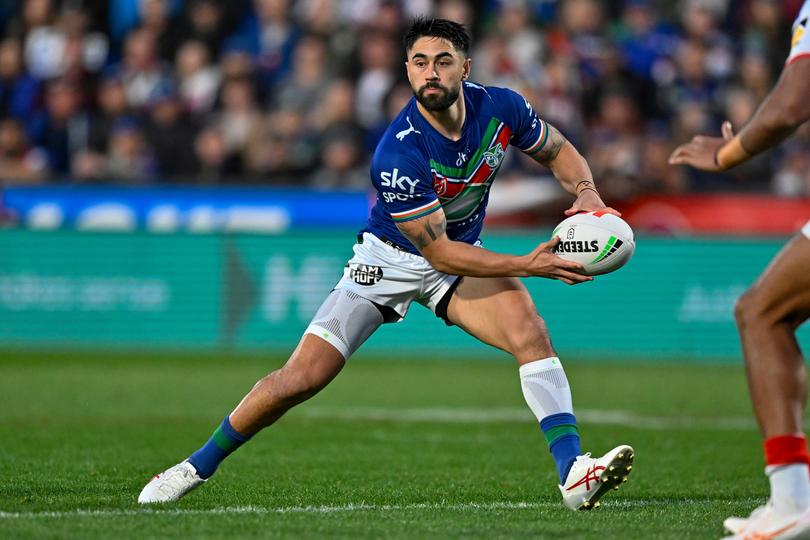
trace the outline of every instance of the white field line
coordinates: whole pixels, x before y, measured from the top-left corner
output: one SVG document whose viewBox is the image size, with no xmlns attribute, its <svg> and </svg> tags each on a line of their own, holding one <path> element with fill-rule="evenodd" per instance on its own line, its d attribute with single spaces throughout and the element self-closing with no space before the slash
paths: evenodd
<svg viewBox="0 0 810 540">
<path fill-rule="evenodd" d="M 333 506 L 258 507 L 251 506 L 220 507 L 208 509 L 155 508 L 123 509 L 79 509 L 63 511 L 0 512 L 0 520 L 15 519 L 118 517 L 135 516 L 183 516 L 206 515 L 224 515 L 317 514 L 427 510 L 452 511 L 485 510 L 512 510 L 554 508 L 562 508 L 561 502 L 488 502 L 482 503 L 471 502 L 467 503 L 420 503 L 396 505 L 380 505 L 361 503 Z M 674 499 L 672 500 L 633 500 L 611 501 L 609 506 L 617 508 L 636 508 L 650 506 L 671 507 L 676 504 L 681 506 L 749 502 L 748 500 L 732 499 L 725 500 L 711 499 Z M 751 504 L 762 502 L 756 499 L 750 499 Z"/>
<path fill-rule="evenodd" d="M 375 408 L 327 408 L 309 407 L 305 405 L 293 412 L 290 416 L 301 418 L 352 421 L 422 422 L 431 423 L 515 423 L 536 422 L 528 408 L 517 407 L 507 408 L 410 408 L 397 409 Z M 757 427 L 753 417 L 715 417 L 661 416 L 640 415 L 632 412 L 617 410 L 598 410 L 580 409 L 574 411 L 578 421 L 584 423 L 608 425 L 616 425 L 649 430 L 692 429 L 753 430 Z"/>
</svg>

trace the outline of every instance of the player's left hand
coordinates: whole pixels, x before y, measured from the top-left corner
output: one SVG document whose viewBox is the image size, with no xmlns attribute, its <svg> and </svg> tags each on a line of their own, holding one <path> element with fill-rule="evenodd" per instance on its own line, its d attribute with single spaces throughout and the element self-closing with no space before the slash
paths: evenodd
<svg viewBox="0 0 810 540">
<path fill-rule="evenodd" d="M 730 122 L 724 121 L 721 127 L 722 137 L 712 137 L 701 135 L 694 136 L 691 141 L 676 148 L 669 157 L 668 163 L 671 165 L 688 165 L 703 170 L 711 172 L 718 172 L 723 170 L 718 164 L 716 160 L 716 153 L 720 148 L 734 137 L 733 130 Z"/>
<path fill-rule="evenodd" d="M 606 206 L 597 192 L 591 189 L 584 189 L 579 195 L 571 207 L 563 212 L 567 217 L 581 212 L 602 211 L 621 217 L 621 213 L 614 209 Z"/>
</svg>

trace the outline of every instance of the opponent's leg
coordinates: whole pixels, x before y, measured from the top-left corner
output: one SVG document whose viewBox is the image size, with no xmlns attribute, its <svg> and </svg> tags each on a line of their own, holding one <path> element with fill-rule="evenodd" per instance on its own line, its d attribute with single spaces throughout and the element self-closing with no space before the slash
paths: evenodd
<svg viewBox="0 0 810 540">
<path fill-rule="evenodd" d="M 764 448 L 771 491 L 770 504 L 757 512 L 754 519 L 729 518 L 724 525 L 733 532 L 739 532 L 746 526 L 757 526 L 755 522 L 773 521 L 778 524 L 783 521 L 782 517 L 789 516 L 810 508 L 810 484 L 808 466 L 809 458 L 803 428 L 803 414 L 807 392 L 807 377 L 802 354 L 795 336 L 795 329 L 810 316 L 810 240 L 800 234 L 788 243 L 773 260 L 757 281 L 740 299 L 735 308 L 735 316 L 742 343 L 750 393 L 758 423 L 765 439 Z"/>
<path fill-rule="evenodd" d="M 543 319 L 539 316 L 529 293 L 517 278 L 467 278 L 460 283 L 447 308 L 448 319 L 478 339 L 512 354 L 518 360 L 522 388 L 525 400 L 538 420 L 549 445 L 549 449 L 557 464 L 564 501 L 571 509 L 592 508 L 606 491 L 622 482 L 630 471 L 633 454 L 632 448 L 623 444 L 597 460 L 581 454 L 579 433 L 573 411 L 570 387 L 562 365 L 553 348 Z"/>
<path fill-rule="evenodd" d="M 327 385 L 341 371 L 346 359 L 385 321 L 381 311 L 371 302 L 350 291 L 334 290 L 321 307 L 297 347 L 283 367 L 271 373 L 256 383 L 230 415 L 226 417 L 207 442 L 186 460 L 153 478 L 142 491 L 138 499 L 140 503 L 168 502 L 177 500 L 209 478 L 222 461 L 264 427 L 270 426 L 292 407 L 310 398 Z"/>
</svg>

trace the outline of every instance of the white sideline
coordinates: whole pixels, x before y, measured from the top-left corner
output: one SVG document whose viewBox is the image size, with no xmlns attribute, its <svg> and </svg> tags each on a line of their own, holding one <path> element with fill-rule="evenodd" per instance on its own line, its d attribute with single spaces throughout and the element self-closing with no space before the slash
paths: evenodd
<svg viewBox="0 0 810 540">
<path fill-rule="evenodd" d="M 290 418 L 324 419 L 350 421 L 428 422 L 429 423 L 520 423 L 536 421 L 527 407 L 463 408 L 440 407 L 428 408 L 400 408 L 396 409 L 376 408 L 329 408 L 304 406 L 290 413 Z M 692 429 L 748 430 L 757 428 L 753 417 L 694 417 L 654 416 L 642 415 L 620 410 L 604 410 L 574 409 L 578 422 L 607 425 L 617 425 L 649 430 Z"/>
<path fill-rule="evenodd" d="M 380 505 L 361 503 L 336 506 L 314 506 L 270 507 L 242 506 L 204 509 L 160 508 L 119 509 L 79 509 L 64 511 L 0 512 L 0 519 L 75 518 L 96 517 L 203 515 L 250 514 L 258 515 L 275 514 L 324 514 L 344 512 L 358 512 L 428 510 L 462 511 L 467 510 L 510 510 L 552 508 L 562 508 L 561 502 L 534 502 L 442 503 L 420 503 L 396 505 Z M 695 504 L 702 505 L 713 502 L 724 502 L 716 499 L 677 499 L 665 501 L 657 500 L 623 500 L 610 502 L 610 507 L 631 508 L 650 506 Z M 749 502 L 748 500 L 728 499 L 729 503 Z M 750 503 L 761 502 L 757 499 L 751 499 Z"/>
</svg>

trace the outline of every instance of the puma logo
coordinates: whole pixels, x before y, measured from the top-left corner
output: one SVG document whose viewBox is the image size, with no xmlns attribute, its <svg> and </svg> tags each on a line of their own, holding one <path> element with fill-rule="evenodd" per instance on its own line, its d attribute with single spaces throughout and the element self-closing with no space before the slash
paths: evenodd
<svg viewBox="0 0 810 540">
<path fill-rule="evenodd" d="M 415 129 L 410 120 L 409 117 L 406 117 L 406 121 L 408 122 L 409 128 L 406 129 L 399 132 L 395 135 L 398 140 L 401 141 L 410 133 L 416 133 L 421 134 L 421 132 Z"/>
</svg>

